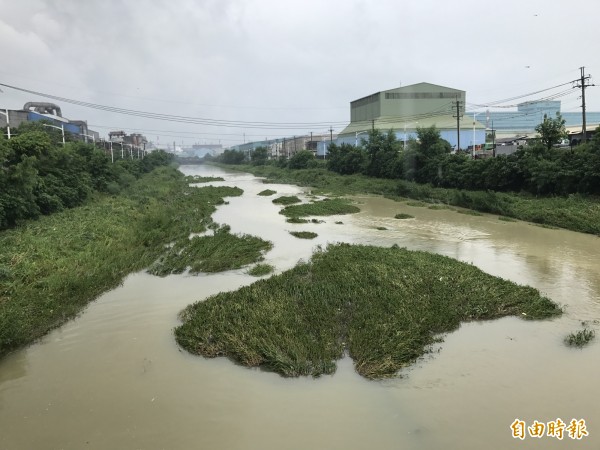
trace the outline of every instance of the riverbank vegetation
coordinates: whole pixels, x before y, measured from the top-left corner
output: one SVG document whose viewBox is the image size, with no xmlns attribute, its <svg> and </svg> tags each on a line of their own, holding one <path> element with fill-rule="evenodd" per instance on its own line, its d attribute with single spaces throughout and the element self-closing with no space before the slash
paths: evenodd
<svg viewBox="0 0 600 450">
<path fill-rule="evenodd" d="M 211 223 L 211 215 L 224 196 L 241 195 L 241 189 L 221 187 L 190 187 L 184 176 L 173 167 L 160 167 L 123 187 L 120 196 L 96 193 L 82 206 L 57 212 L 0 233 L 0 356 L 33 341 L 77 314 L 87 303 L 106 291 L 117 286 L 127 274 L 150 266 L 165 250 L 166 244 L 186 240 L 191 233 L 203 233 Z"/>
<path fill-rule="evenodd" d="M 112 164 L 110 157 L 92 145 L 79 142 L 68 142 L 64 145 L 57 143 L 63 141 L 60 132 L 46 127 L 39 123 L 30 122 L 20 125 L 16 130 L 16 136 L 9 140 L 0 135 L 0 230 L 10 228 L 41 216 L 48 215 L 84 204 L 97 193 L 116 194 L 133 184 L 137 178 L 159 166 L 169 164 L 174 157 L 163 151 L 151 152 L 141 159 L 119 159 Z"/>
<path fill-rule="evenodd" d="M 262 196 L 270 196 L 276 194 L 276 191 L 270 189 L 266 189 L 258 193 L 257 195 Z"/>
<path fill-rule="evenodd" d="M 433 204 L 451 205 L 513 218 L 588 233 L 600 235 L 600 132 L 588 143 L 571 149 L 555 148 L 551 144 L 559 134 L 546 132 L 557 127 L 540 126 L 541 140 L 519 150 L 514 154 L 482 159 L 473 159 L 464 152 L 453 154 L 449 144 L 441 138 L 435 127 L 417 129 L 417 140 L 410 140 L 405 146 L 395 138 L 395 133 L 372 130 L 358 147 L 346 144 L 328 146 L 327 161 L 305 160 L 303 165 L 295 164 L 293 171 L 285 160 L 271 161 L 269 165 L 254 166 L 246 165 L 238 167 L 274 182 L 285 182 L 314 187 L 321 192 L 345 194 L 373 193 L 395 198 L 410 198 Z M 561 124 L 560 118 L 546 120 L 545 125 Z M 244 158 L 237 159 L 237 164 L 244 163 Z"/>
<path fill-rule="evenodd" d="M 182 314 L 183 324 L 175 329 L 177 342 L 190 352 L 208 357 L 226 356 L 245 366 L 266 368 L 285 376 L 318 375 L 334 373 L 338 359 L 347 353 L 353 359 L 356 370 L 364 377 L 374 379 L 394 376 L 429 350 L 431 345 L 440 340 L 440 334 L 457 329 L 462 321 L 487 320 L 513 315 L 526 319 L 544 319 L 560 315 L 561 309 L 533 288 L 521 286 L 487 274 L 475 267 L 443 256 L 394 247 L 390 248 L 337 244 L 315 253 L 311 260 L 281 274 L 262 280 L 233 292 L 221 293 L 189 306 Z"/>
</svg>

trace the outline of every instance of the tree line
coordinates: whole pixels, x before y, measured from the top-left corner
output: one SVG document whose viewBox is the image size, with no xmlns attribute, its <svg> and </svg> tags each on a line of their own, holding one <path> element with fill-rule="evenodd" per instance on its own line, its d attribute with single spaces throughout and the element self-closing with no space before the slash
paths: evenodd
<svg viewBox="0 0 600 450">
<path fill-rule="evenodd" d="M 31 219 L 81 205 L 96 192 L 117 194 L 143 174 L 151 171 L 157 166 L 169 164 L 173 156 L 161 150 L 149 153 L 144 159 L 118 160 L 113 164 L 106 154 L 92 145 L 79 142 L 67 142 L 64 147 L 54 131 L 38 123 L 24 123 L 18 127 L 16 136 L 9 140 L 0 135 L 0 229 L 10 228 Z"/>
<path fill-rule="evenodd" d="M 555 147 L 565 136 L 564 121 L 559 115 L 555 118 L 546 118 L 536 129 L 540 137 L 512 154 L 476 160 L 464 152 L 453 153 L 450 144 L 442 138 L 435 126 L 417 129 L 417 138 L 406 143 L 398 141 L 393 130 L 386 132 L 376 129 L 370 131 L 366 140 L 362 139 L 360 145 L 340 144 L 329 144 L 325 165 L 328 169 L 339 174 L 362 174 L 373 177 L 405 180 L 431 184 L 436 187 L 507 192 L 523 192 L 536 195 L 600 194 L 600 128 L 589 143 L 569 149 Z M 290 168 L 309 168 L 319 164 L 310 151 L 299 152 L 289 160 L 267 161 L 267 149 L 259 148 L 250 153 L 250 160 L 241 152 L 228 150 L 219 158 L 222 163 L 237 164 L 248 162 L 256 165 L 271 163 Z"/>
</svg>

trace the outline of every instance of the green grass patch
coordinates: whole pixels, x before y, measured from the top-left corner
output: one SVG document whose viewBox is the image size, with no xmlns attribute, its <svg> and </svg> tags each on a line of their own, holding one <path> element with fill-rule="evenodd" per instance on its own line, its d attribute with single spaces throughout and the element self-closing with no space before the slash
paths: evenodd
<svg viewBox="0 0 600 450">
<path fill-rule="evenodd" d="M 181 314 L 183 324 L 175 329 L 176 341 L 188 351 L 208 357 L 226 356 L 243 365 L 253 367 L 259 366 L 286 376 L 333 374 L 336 368 L 336 361 L 348 352 L 356 369 L 363 377 L 374 379 L 395 376 L 400 369 L 412 363 L 430 349 L 431 344 L 440 340 L 440 334 L 456 330 L 461 322 L 492 319 L 512 315 L 527 319 L 546 319 L 563 313 L 558 306 L 531 287 L 525 287 L 487 274 L 475 267 L 444 256 L 406 249 L 337 244 L 315 253 L 311 260 L 281 274 L 262 280 L 233 292 L 221 293 L 189 306 Z"/>
<path fill-rule="evenodd" d="M 498 220 L 508 222 L 516 222 L 516 219 L 510 218 L 512 217 L 502 216 L 498 216 Z"/>
<path fill-rule="evenodd" d="M 0 233 L 0 356 L 29 343 L 78 314 L 86 304 L 102 293 L 119 285 L 126 275 L 149 266 L 164 250 L 166 244 L 186 239 L 192 233 L 204 233 L 217 204 L 222 204 L 224 196 L 240 196 L 243 191 L 237 188 L 225 187 L 191 187 L 186 177 L 172 168 L 160 168 L 138 180 L 127 190 L 116 196 L 97 196 L 84 206 L 63 211 Z"/>
<path fill-rule="evenodd" d="M 304 223 L 308 223 L 309 221 L 308 219 L 304 219 L 297 217 L 288 217 L 286 220 L 286 222 L 291 223 L 299 223 L 297 224 Z"/>
<path fill-rule="evenodd" d="M 428 206 L 428 209 L 435 210 L 448 210 L 452 209 L 450 206 L 446 205 L 439 204 L 436 204 Z"/>
<path fill-rule="evenodd" d="M 259 277 L 267 275 L 273 272 L 275 268 L 271 265 L 263 263 L 261 263 L 254 265 L 249 271 L 248 269 L 248 274 L 257 277 Z"/>
<path fill-rule="evenodd" d="M 406 213 L 399 213 L 394 216 L 395 219 L 411 219 L 415 217 L 411 215 Z"/>
<path fill-rule="evenodd" d="M 269 196 L 273 195 L 277 193 L 276 191 L 270 189 L 266 189 L 258 193 L 257 195 L 262 196 Z"/>
<path fill-rule="evenodd" d="M 595 335 L 595 331 L 587 328 L 583 328 L 585 329 L 575 332 L 571 333 L 565 337 L 564 341 L 566 345 L 581 348 L 586 345 L 594 339 Z"/>
<path fill-rule="evenodd" d="M 193 176 L 186 176 L 186 181 L 190 183 L 203 183 L 210 182 L 225 181 L 225 179 L 221 177 L 213 177 Z"/>
<path fill-rule="evenodd" d="M 213 235 L 199 236 L 177 242 L 171 247 L 149 268 L 148 272 L 155 275 L 162 276 L 181 273 L 188 269 L 190 273 L 211 272 L 218 272 L 240 268 L 246 265 L 257 262 L 263 258 L 263 252 L 272 249 L 272 243 L 263 240 L 255 236 L 230 234 L 228 226 L 217 228 Z"/>
<path fill-rule="evenodd" d="M 301 199 L 296 196 L 282 196 L 277 198 L 272 201 L 274 204 L 289 205 L 302 202 L 301 201 Z"/>
<path fill-rule="evenodd" d="M 378 227 L 374 227 L 378 230 L 384 231 L 388 229 L 387 228 L 382 226 L 376 226 Z"/>
<path fill-rule="evenodd" d="M 323 216 L 347 214 L 360 212 L 359 208 L 351 204 L 348 200 L 340 198 L 335 198 L 331 199 L 326 199 L 312 203 L 288 206 L 279 212 L 282 214 L 291 217 L 316 216 Z"/>
<path fill-rule="evenodd" d="M 298 238 L 303 239 L 313 239 L 317 237 L 318 235 L 317 233 L 305 231 L 291 231 L 290 234 Z"/>
</svg>

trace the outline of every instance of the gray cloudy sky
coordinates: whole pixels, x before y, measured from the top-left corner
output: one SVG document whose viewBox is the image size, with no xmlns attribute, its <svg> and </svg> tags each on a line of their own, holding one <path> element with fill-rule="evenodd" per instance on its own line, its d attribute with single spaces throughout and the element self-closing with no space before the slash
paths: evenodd
<svg viewBox="0 0 600 450">
<path fill-rule="evenodd" d="M 266 122 L 263 128 L 192 125 L 115 114 L 59 102 L 65 117 L 86 120 L 104 136 L 110 129 L 141 130 L 154 142 L 219 143 L 227 146 L 249 140 L 323 132 L 331 125 L 338 132 L 349 119 L 349 101 L 375 92 L 424 81 L 467 91 L 467 103 L 484 104 L 558 85 L 578 78 L 580 66 L 600 78 L 600 65 L 596 47 L 600 39 L 598 0 L 453 0 L 277 0 L 0 0 L 0 82 L 54 95 L 99 104 L 159 113 L 221 120 Z M 0 108 L 20 109 L 26 101 L 48 100 L 2 87 Z M 562 98 L 562 111 L 580 111 L 579 91 L 574 89 L 572 94 Z M 600 111 L 600 86 L 586 90 L 589 111 Z M 311 123 L 293 130 L 268 129 L 273 122 Z M 541 94 L 518 101 L 539 98 Z"/>
</svg>

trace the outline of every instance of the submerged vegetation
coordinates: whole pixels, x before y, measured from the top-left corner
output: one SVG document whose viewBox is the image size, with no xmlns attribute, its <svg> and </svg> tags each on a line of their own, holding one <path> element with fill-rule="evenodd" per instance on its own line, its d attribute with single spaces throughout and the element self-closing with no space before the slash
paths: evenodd
<svg viewBox="0 0 600 450">
<path fill-rule="evenodd" d="M 241 189 L 226 187 L 191 187 L 183 175 L 172 167 L 161 167 L 135 181 L 118 196 L 98 195 L 85 205 L 42 217 L 17 228 L 0 232 L 0 356 L 20 346 L 26 345 L 77 314 L 90 301 L 106 290 L 116 287 L 128 273 L 146 268 L 159 257 L 168 243 L 187 240 L 190 233 L 200 233 L 205 231 L 216 205 L 223 203 L 223 197 L 241 195 Z"/>
<path fill-rule="evenodd" d="M 351 204 L 349 200 L 338 198 L 331 199 L 326 199 L 305 204 L 288 206 L 281 211 L 280 213 L 289 217 L 320 216 L 339 215 L 360 212 L 359 208 Z"/>
<path fill-rule="evenodd" d="M 406 213 L 399 213 L 394 216 L 395 219 L 410 219 L 415 217 L 411 215 Z"/>
<path fill-rule="evenodd" d="M 303 239 L 313 239 L 317 237 L 318 235 L 317 233 L 305 231 L 291 231 L 290 234 L 298 238 Z"/>
<path fill-rule="evenodd" d="M 195 236 L 190 239 L 181 239 L 172 246 L 149 268 L 148 272 L 155 275 L 163 276 L 182 273 L 187 269 L 193 274 L 203 272 L 219 272 L 227 270 L 238 269 L 244 266 L 261 260 L 263 252 L 272 249 L 272 244 L 257 237 L 248 235 L 237 235 L 229 233 L 229 226 L 223 226 L 215 230 L 213 235 Z"/>
<path fill-rule="evenodd" d="M 455 330 L 463 321 L 486 320 L 512 315 L 528 319 L 545 319 L 561 314 L 560 308 L 533 288 L 521 286 L 485 273 L 475 267 L 443 256 L 393 247 L 387 248 L 338 244 L 316 253 L 311 260 L 281 274 L 257 282 L 234 292 L 220 293 L 206 300 L 191 305 L 182 312 L 183 324 L 175 329 L 177 342 L 190 352 L 208 357 L 227 356 L 245 366 L 266 368 L 285 376 L 315 376 L 334 373 L 337 361 L 347 352 L 354 361 L 355 368 L 362 376 L 373 379 L 390 377 L 428 351 L 431 344 L 439 340 L 439 334 Z"/>
</svg>

